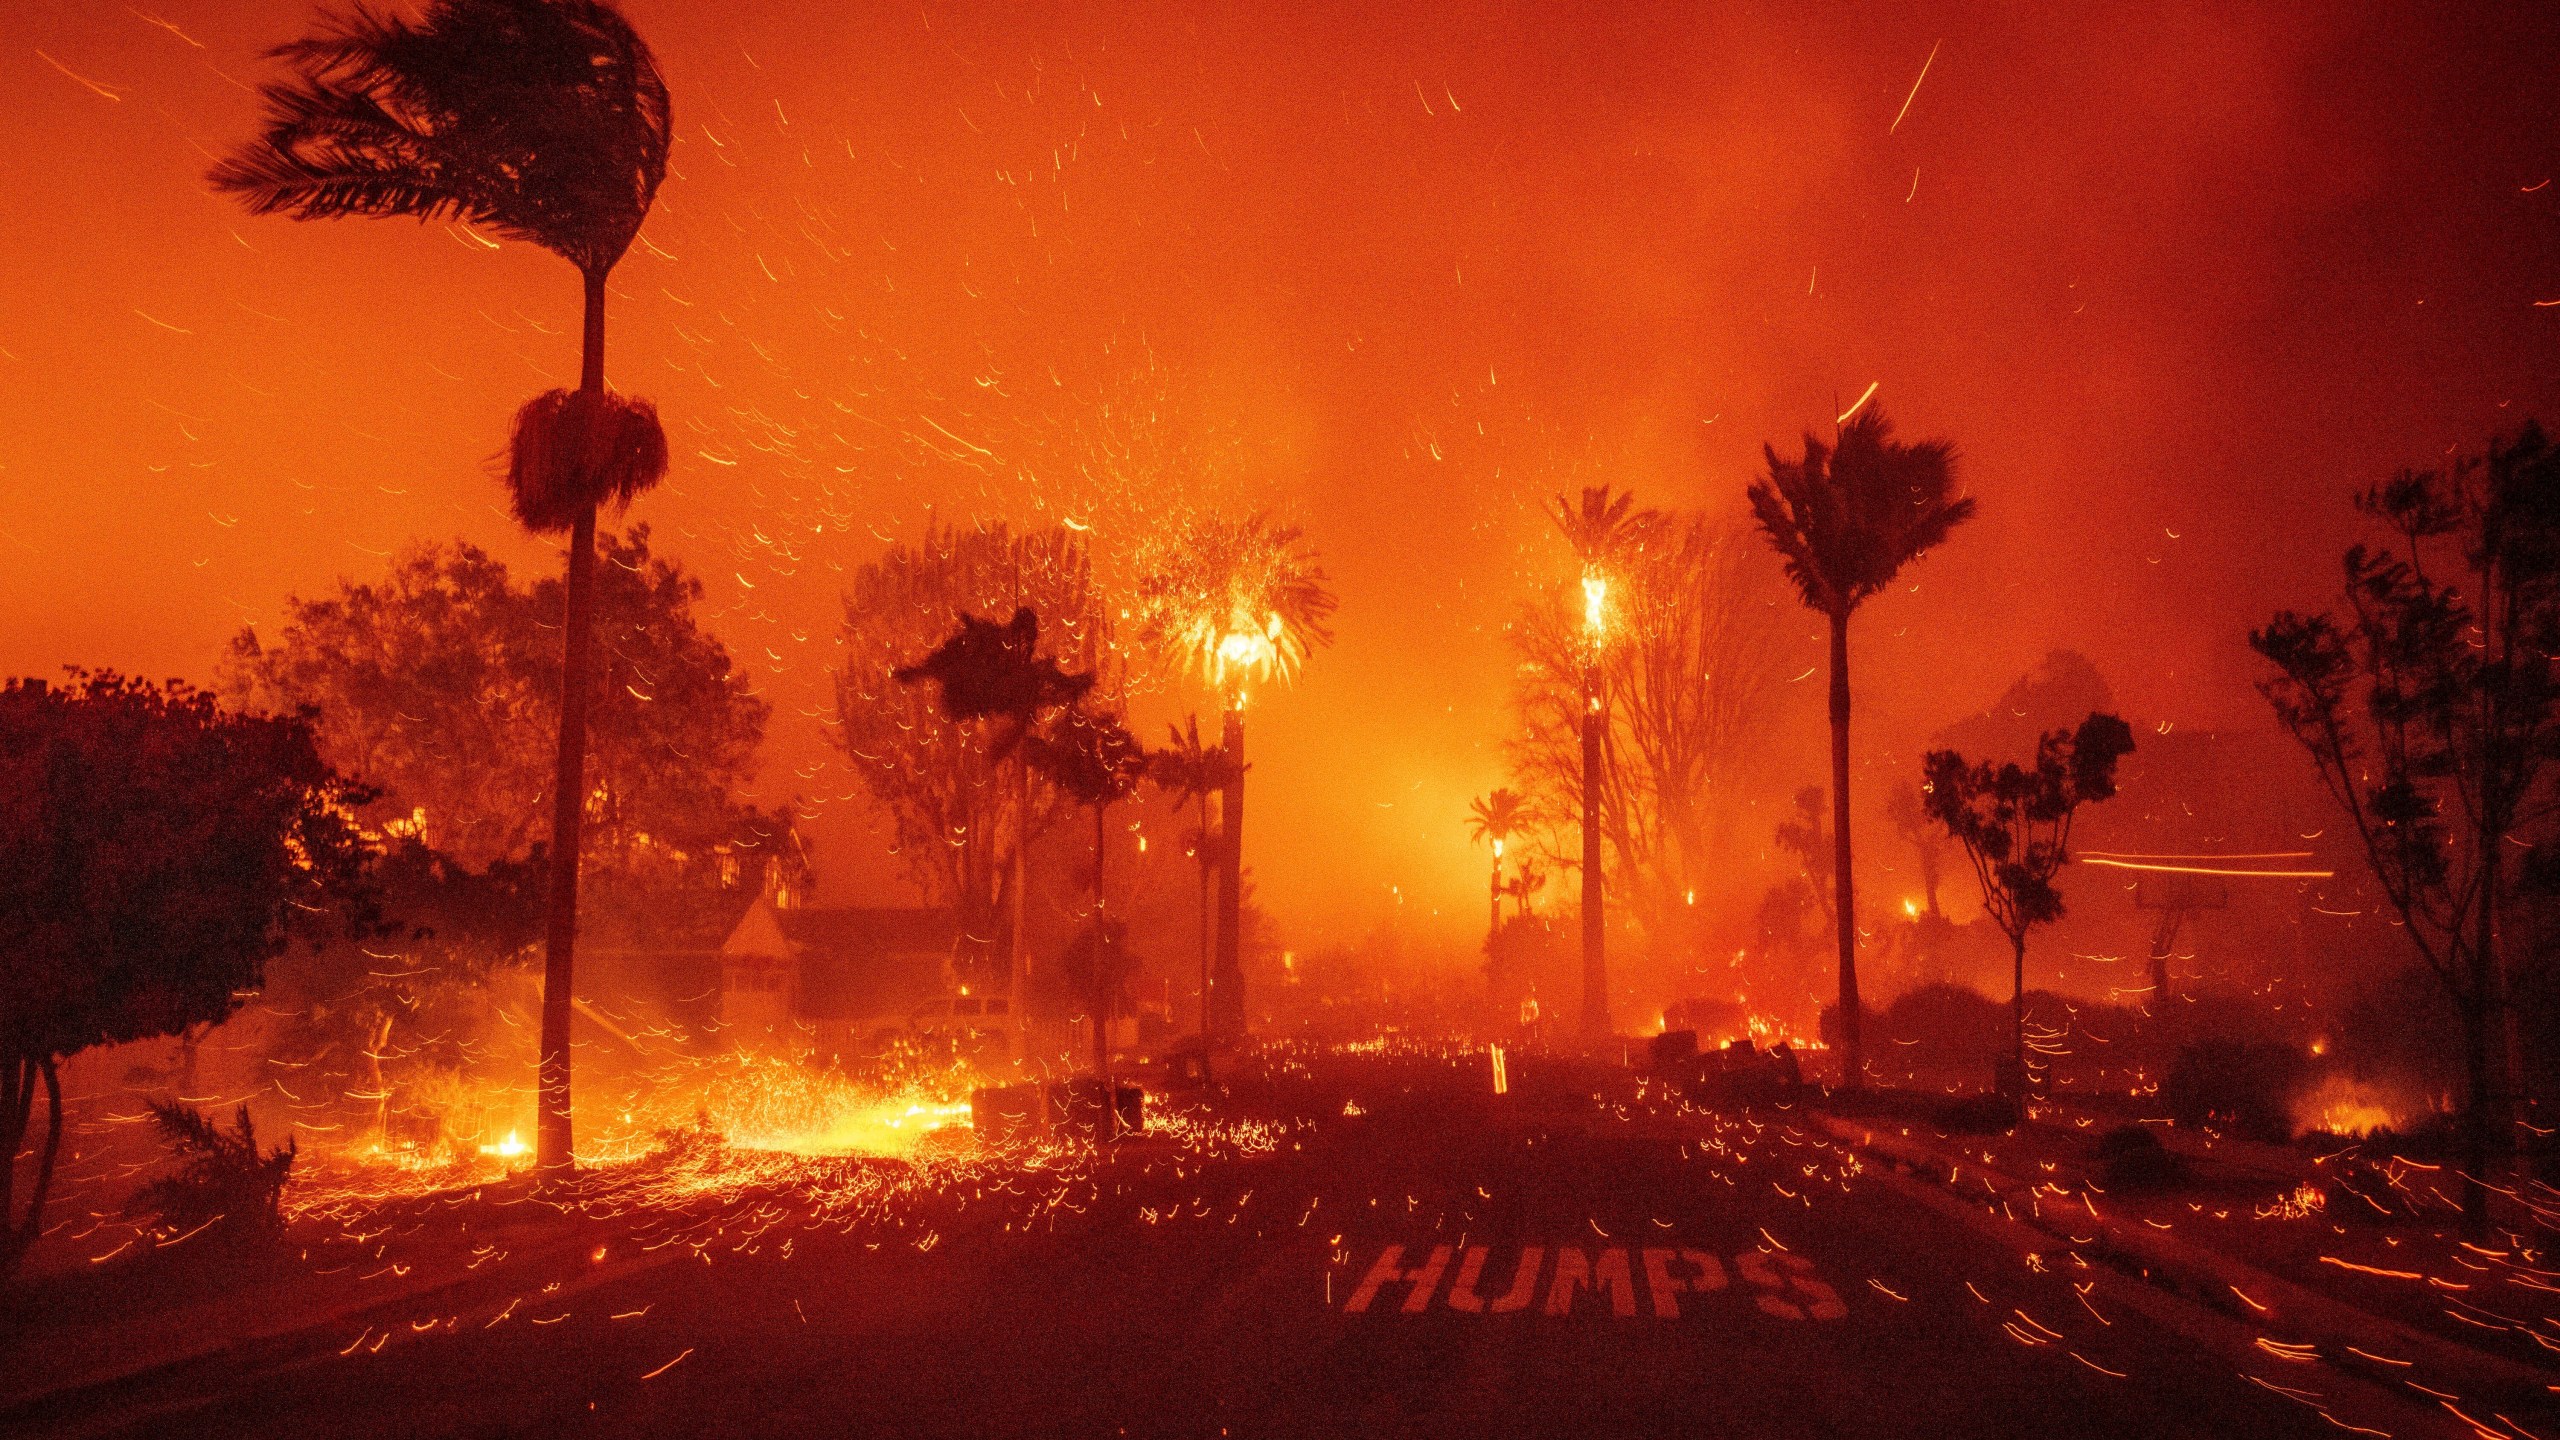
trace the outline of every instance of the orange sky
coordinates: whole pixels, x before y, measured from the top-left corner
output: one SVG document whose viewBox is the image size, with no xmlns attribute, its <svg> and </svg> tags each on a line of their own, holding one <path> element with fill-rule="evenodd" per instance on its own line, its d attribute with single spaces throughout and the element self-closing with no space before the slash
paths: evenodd
<svg viewBox="0 0 2560 1440">
<path fill-rule="evenodd" d="M 1545 493 L 1609 479 L 1658 504 L 1733 506 L 1766 441 L 1822 423 L 1871 382 L 1905 431 L 1952 436 L 1983 516 L 1860 622 L 1861 757 L 1900 765 L 1930 729 L 1985 703 L 2050 645 L 2085 650 L 2140 721 L 2259 722 L 2243 631 L 2274 606 L 2326 598 L 2351 487 L 2536 412 L 2560 418 L 2560 217 L 2555 12 L 2483 6 L 2456 31 L 2373 15 L 2373 8 L 1860 6 L 1805 19 L 1768 5 L 843 7 L 634 0 L 675 91 L 681 140 L 646 241 L 616 273 L 610 375 L 659 402 L 677 458 L 671 482 L 636 512 L 709 586 L 713 623 L 774 703 L 766 796 L 803 795 L 835 896 L 888 894 L 822 732 L 841 577 L 928 512 L 1106 520 L 1171 496 L 1271 504 L 1306 526 L 1338 580 L 1340 644 L 1256 713 L 1252 864 L 1294 934 L 1358 929 L 1402 892 L 1460 932 L 1480 922 L 1481 860 L 1464 845 L 1464 798 L 1496 783 L 1508 664 L 1499 623 L 1559 558 L 1535 511 Z M 12 0 L 0 16 L 0 670 L 38 674 L 70 661 L 206 679 L 227 635 L 419 538 L 469 537 L 519 562 L 552 562 L 507 519 L 485 466 L 516 403 L 574 376 L 576 280 L 562 261 L 436 224 L 251 221 L 201 183 L 212 155 L 252 133 L 261 51 L 307 24 L 303 0 Z"/>
</svg>

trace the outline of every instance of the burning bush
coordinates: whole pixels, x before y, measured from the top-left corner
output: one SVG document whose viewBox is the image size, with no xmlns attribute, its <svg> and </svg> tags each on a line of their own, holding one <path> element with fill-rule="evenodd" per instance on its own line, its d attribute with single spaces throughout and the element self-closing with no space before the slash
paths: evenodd
<svg viewBox="0 0 2560 1440">
<path fill-rule="evenodd" d="M 177 1172 L 154 1181 L 138 1192 L 128 1206 L 128 1214 L 156 1213 L 162 1227 L 182 1235 L 210 1229 L 230 1239 L 270 1238 L 281 1230 L 280 1200 L 297 1152 L 291 1138 L 280 1150 L 261 1152 L 246 1105 L 238 1109 L 233 1130 L 225 1131 L 196 1108 L 171 1099 L 151 1103 L 154 1124 L 183 1165 Z"/>
</svg>

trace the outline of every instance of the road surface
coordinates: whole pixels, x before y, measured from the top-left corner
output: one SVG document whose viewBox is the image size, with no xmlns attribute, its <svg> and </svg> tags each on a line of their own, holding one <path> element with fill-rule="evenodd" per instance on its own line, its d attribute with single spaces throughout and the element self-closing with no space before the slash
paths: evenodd
<svg viewBox="0 0 2560 1440">
<path fill-rule="evenodd" d="M 1230 1107 L 1277 1120 L 1258 1155 L 1142 1141 L 1057 1188 L 984 1182 L 930 1220 L 809 1226 L 794 1195 L 732 1205 L 718 1224 L 676 1232 L 636 1214 L 595 1221 L 596 1251 L 494 1262 L 485 1278 L 329 1330 L 58 1397 L 0 1417 L 16 1433 L 314 1436 L 1279 1435 L 1558 1436 L 2252 1436 L 2469 1433 L 2318 1367 L 2204 1338 L 2135 1279 L 2015 1245 L 1909 1181 L 1878 1174 L 1785 1110 L 1722 1117 L 1646 1104 L 1600 1071 L 1512 1063 L 1512 1094 L 1493 1096 L 1481 1056 L 1284 1053 Z"/>
</svg>

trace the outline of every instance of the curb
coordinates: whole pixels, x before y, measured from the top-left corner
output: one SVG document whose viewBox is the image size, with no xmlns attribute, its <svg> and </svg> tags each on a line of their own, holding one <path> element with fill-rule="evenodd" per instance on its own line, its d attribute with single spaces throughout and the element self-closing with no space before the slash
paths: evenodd
<svg viewBox="0 0 2560 1440">
<path fill-rule="evenodd" d="M 2339 1369 L 2402 1391 L 2409 1366 L 2360 1361 L 2347 1348 L 2420 1363 L 2464 1392 L 2542 1409 L 2552 1403 L 2560 1372 L 2547 1372 L 2410 1327 L 2207 1249 L 2095 1212 L 2085 1198 L 2065 1216 L 2045 1214 L 2034 1188 L 2000 1171 L 1867 1124 L 1815 1111 L 1810 1117 L 1830 1138 L 1889 1159 L 1920 1182 L 1935 1184 L 1957 1198 L 1996 1207 L 2008 1218 L 2233 1319 L 2260 1326 L 2279 1325 L 2321 1348 L 2321 1358 Z M 1967 1173 L 1983 1185 L 1982 1193 L 1944 1178 Z"/>
</svg>

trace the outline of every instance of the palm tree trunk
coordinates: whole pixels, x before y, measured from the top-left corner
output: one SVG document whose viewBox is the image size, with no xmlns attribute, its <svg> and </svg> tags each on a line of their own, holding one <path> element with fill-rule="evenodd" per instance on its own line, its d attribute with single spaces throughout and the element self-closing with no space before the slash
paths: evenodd
<svg viewBox="0 0 2560 1440">
<path fill-rule="evenodd" d="M 1585 1040 L 1599 1040 L 1611 1033 L 1605 953 L 1605 922 L 1601 825 L 1602 705 L 1598 667 L 1586 660 L 1583 671 L 1581 733 L 1582 769 L 1582 930 L 1583 986 L 1581 1030 Z"/>
<path fill-rule="evenodd" d="M 1211 958 L 1210 939 L 1212 868 L 1213 855 L 1208 825 L 1207 791 L 1198 794 L 1199 843 L 1202 847 L 1198 864 L 1200 885 L 1198 904 L 1199 1021 L 1201 1049 L 1201 1073 L 1204 1084 L 1210 1080 L 1210 1036 Z"/>
<path fill-rule="evenodd" d="M 585 789 L 584 771 L 594 559 L 595 508 L 588 505 L 575 522 L 569 548 L 563 622 L 562 695 L 555 776 L 543 997 L 539 1049 L 537 1164 L 544 1172 L 565 1173 L 573 1165 L 571 1103 L 571 1013 Z M 605 275 L 601 270 L 585 274 L 581 392 L 600 395 L 604 388 Z"/>
<path fill-rule="evenodd" d="M 1026 914 L 1027 855 L 1031 820 L 1031 790 L 1028 754 L 1028 723 L 1017 745 L 1016 762 L 1017 822 L 1009 895 L 1008 1004 L 1018 1042 L 1016 1059 L 1028 1059 L 1032 1040 L 1028 1015 L 1023 1007 L 1029 959 Z"/>
<path fill-rule="evenodd" d="M 1851 707 L 1849 683 L 1848 614 L 1844 610 L 1830 616 L 1830 712 L 1835 872 L 1835 919 L 1838 943 L 1838 1005 L 1844 1048 L 1841 1084 L 1852 1089 L 1863 1084 L 1862 1016 L 1856 970 L 1856 931 L 1850 826 L 1850 797 L 1849 730 Z"/>
<path fill-rule="evenodd" d="M 1218 950 L 1212 990 L 1214 1023 L 1211 1031 L 1222 1039 L 1240 1038 L 1244 1030 L 1245 1010 L 1241 964 L 1241 848 L 1244 807 L 1244 735 L 1241 705 L 1230 705 L 1223 719 L 1222 742 L 1232 768 L 1221 802 L 1221 888 L 1218 905 Z"/>
<path fill-rule="evenodd" d="M 1116 1091 L 1111 1076 L 1109 1030 L 1115 993 L 1112 987 L 1099 985 L 1093 1002 L 1095 1069 L 1102 1086 L 1103 1115 L 1101 1133 L 1105 1141 L 1116 1137 Z M 1106 902 L 1107 804 L 1093 806 L 1095 822 L 1094 914 L 1095 964 L 1098 977 L 1112 975 L 1114 958 L 1107 953 Z"/>
<path fill-rule="evenodd" d="M 1489 925 L 1486 946 L 1489 955 L 1494 945 L 1501 927 L 1500 899 L 1502 894 L 1500 861 L 1496 859 L 1489 879 Z"/>
</svg>

